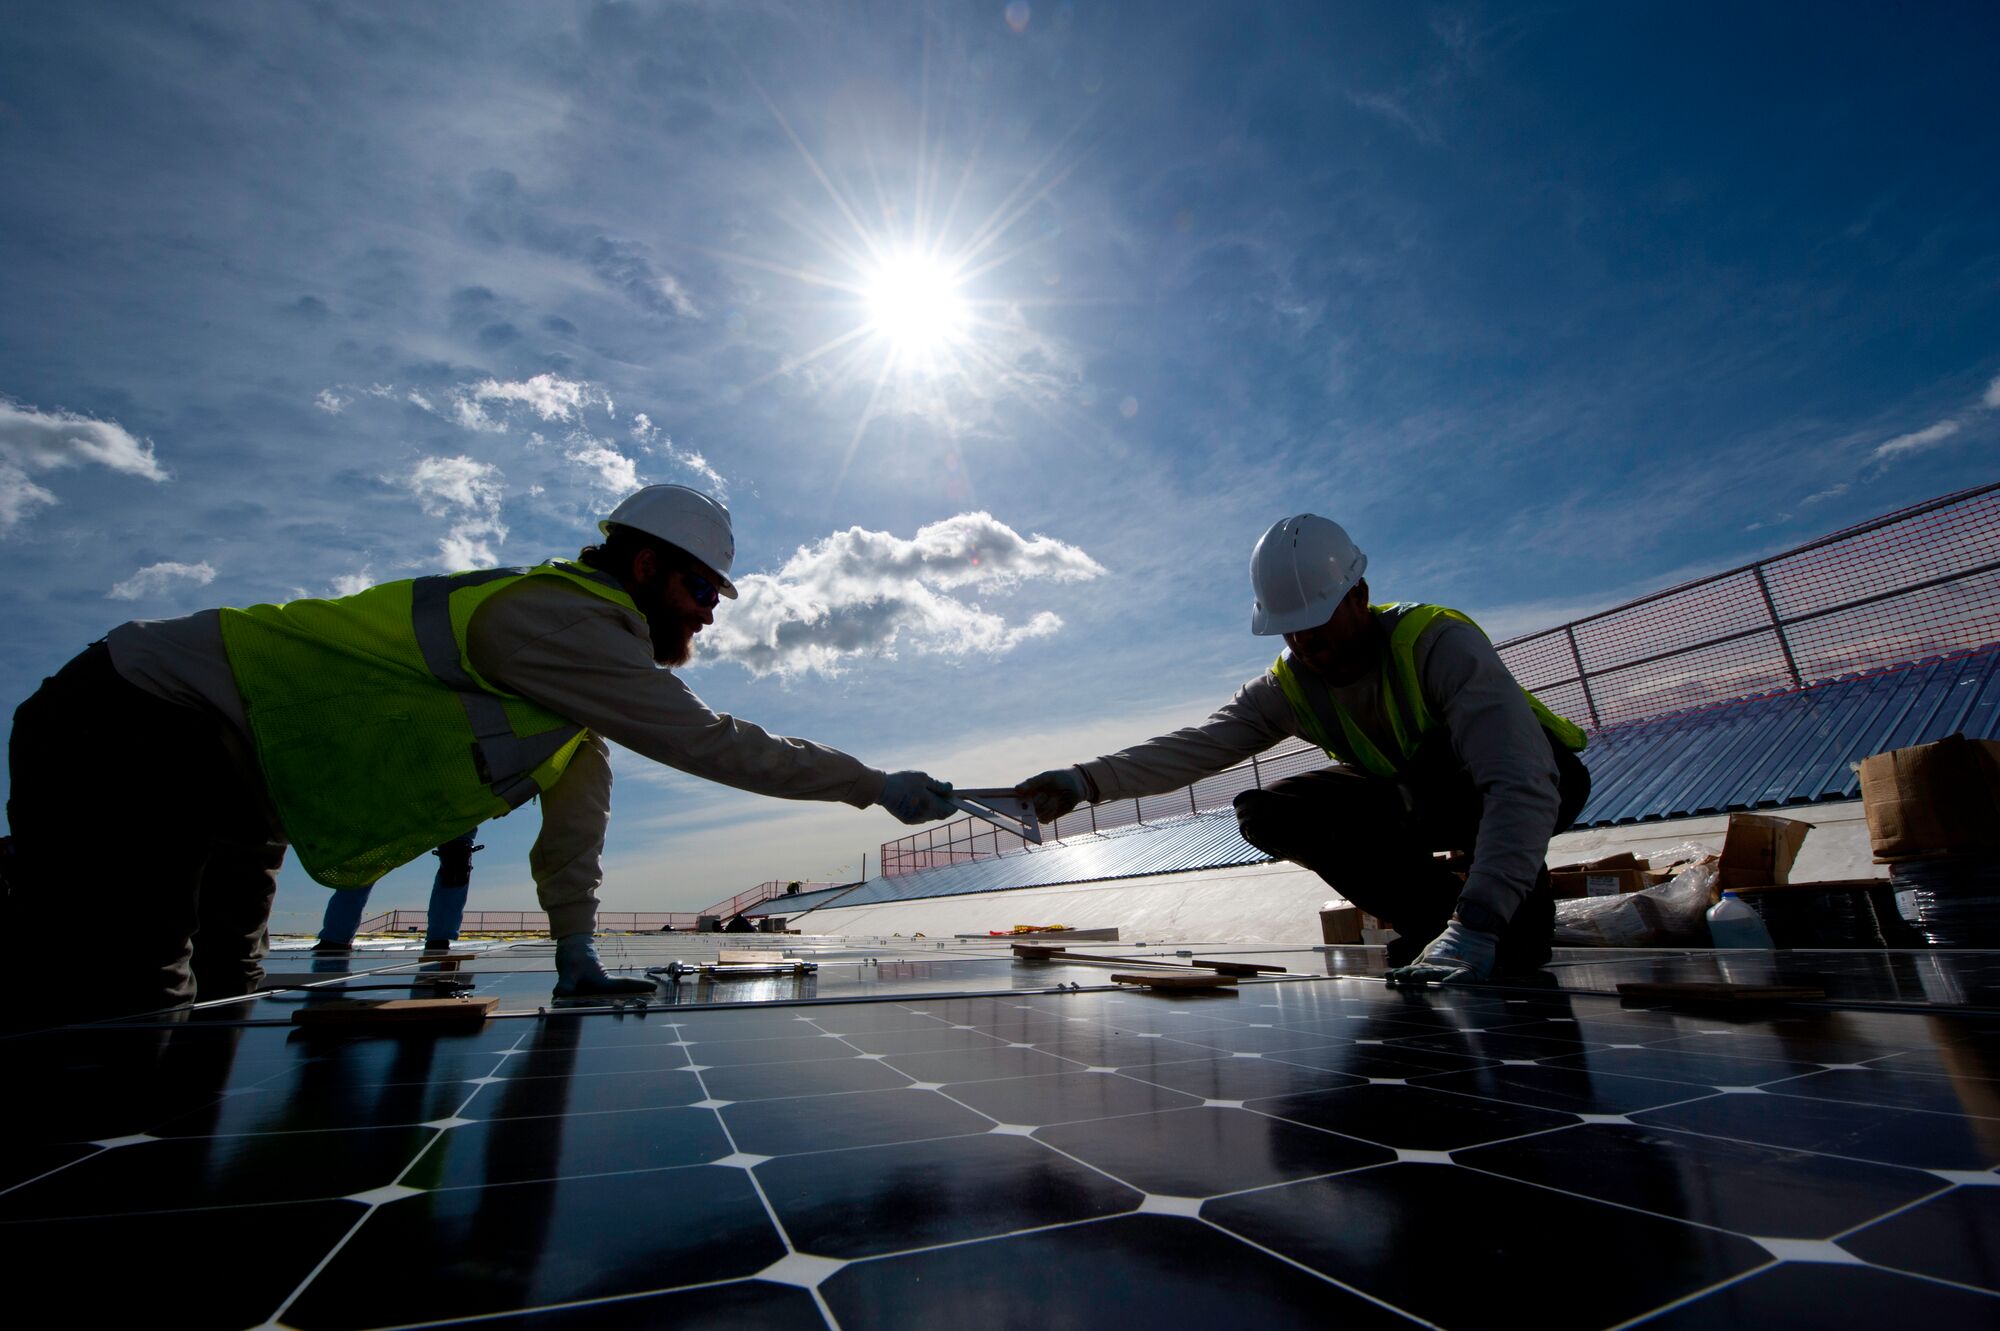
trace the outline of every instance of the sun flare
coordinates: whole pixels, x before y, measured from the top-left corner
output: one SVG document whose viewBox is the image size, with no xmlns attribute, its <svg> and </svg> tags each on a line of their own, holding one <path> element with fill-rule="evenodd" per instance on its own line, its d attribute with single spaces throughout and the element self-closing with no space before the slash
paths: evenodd
<svg viewBox="0 0 2000 1331">
<path fill-rule="evenodd" d="M 943 262 L 922 253 L 905 253 L 888 258 L 868 277 L 866 298 L 871 325 L 900 355 L 920 357 L 942 351 L 963 334 L 969 321 L 968 307 L 959 292 L 957 275 Z"/>
</svg>

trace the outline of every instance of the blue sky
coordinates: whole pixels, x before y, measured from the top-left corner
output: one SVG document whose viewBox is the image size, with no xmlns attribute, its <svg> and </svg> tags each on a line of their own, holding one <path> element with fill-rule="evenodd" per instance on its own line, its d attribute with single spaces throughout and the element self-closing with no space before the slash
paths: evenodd
<svg viewBox="0 0 2000 1331">
<path fill-rule="evenodd" d="M 1272 520 L 1306 509 L 1341 519 L 1368 551 L 1377 594 L 1459 605 L 1504 637 L 1992 476 L 2000 411 L 2000 144 L 1990 68 L 1999 22 L 1989 6 L 953 4 L 17 4 L 0 68 L 0 543 L 15 574 L 1 589 L 0 700 L 7 706 L 117 621 L 322 593 L 465 563 L 574 553 L 621 488 L 641 479 L 719 486 L 734 512 L 745 588 L 687 678 L 711 705 L 889 766 L 923 765 L 960 784 L 1001 784 L 1201 715 L 1273 654 L 1248 632 L 1247 551 Z M 620 755 L 606 908 L 694 909 L 764 879 L 847 877 L 897 828 L 884 814 L 742 796 Z M 488 827 L 473 905 L 528 906 L 530 812 Z M 916 252 L 956 283 L 925 336 L 891 337 L 880 284 Z M 324 894 L 289 868 L 277 923 L 307 924 Z M 422 904 L 427 867 L 387 879 L 379 903 Z"/>
</svg>

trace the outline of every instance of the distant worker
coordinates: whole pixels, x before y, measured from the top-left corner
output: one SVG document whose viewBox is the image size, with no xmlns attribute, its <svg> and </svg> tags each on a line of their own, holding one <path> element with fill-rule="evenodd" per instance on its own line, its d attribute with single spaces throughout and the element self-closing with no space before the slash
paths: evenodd
<svg viewBox="0 0 2000 1331">
<path fill-rule="evenodd" d="M 425 951 L 446 951 L 458 937 L 469 892 L 472 854 L 485 847 L 474 844 L 475 829 L 442 845 L 432 852 L 439 860 L 426 911 Z M 314 950 L 321 952 L 344 952 L 351 949 L 373 888 L 368 886 L 332 891 Z"/>
<path fill-rule="evenodd" d="M 1046 822 L 1084 802 L 1141 797 L 1186 786 L 1296 735 L 1316 744 L 1340 764 L 1241 792 L 1234 801 L 1241 836 L 1253 846 L 1318 873 L 1344 898 L 1397 928 L 1387 953 L 1392 982 L 1475 980 L 1538 969 L 1550 957 L 1554 897 L 1545 864 L 1549 839 L 1572 822 L 1588 797 L 1591 778 L 1576 754 L 1586 745 L 1585 733 L 1520 688 L 1478 626 L 1458 611 L 1416 602 L 1370 606 L 1364 556 L 1337 523 L 1308 513 L 1278 522 L 1263 535 L 1251 555 L 1254 635 L 1283 635 L 1288 651 L 1205 722 L 1073 767 L 1041 773 L 1017 787 Z M 1432 852 L 1471 849 L 1470 871 L 1463 885 Z"/>
<path fill-rule="evenodd" d="M 539 796 L 542 826 L 528 860 L 557 945 L 557 996 L 649 992 L 650 980 L 608 975 L 592 945 L 612 782 L 607 740 L 693 775 L 769 796 L 882 806 L 909 825 L 950 817 L 949 787 L 920 772 L 883 773 L 844 753 L 710 711 L 674 673 L 723 596 L 735 598 L 731 517 L 716 499 L 686 487 L 655 484 L 626 497 L 599 526 L 604 538 L 573 560 L 399 580 L 334 600 L 308 599 L 123 624 L 72 660 L 16 710 L 10 747 L 13 860 L 4 944 L 18 997 L 9 1020 L 80 1019 L 244 994 L 260 981 L 272 892 L 287 844 L 313 879 L 333 888 L 365 887 L 399 865 Z M 82 918 L 94 921 L 90 984 L 76 984 L 73 959 L 52 941 L 73 937 Z M 119 835 L 105 836 L 106 811 L 116 811 Z"/>
</svg>

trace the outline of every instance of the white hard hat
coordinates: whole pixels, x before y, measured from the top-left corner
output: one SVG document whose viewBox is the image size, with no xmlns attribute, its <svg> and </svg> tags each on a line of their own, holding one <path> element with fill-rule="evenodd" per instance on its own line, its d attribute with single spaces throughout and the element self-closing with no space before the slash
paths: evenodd
<svg viewBox="0 0 2000 1331">
<path fill-rule="evenodd" d="M 1362 578 L 1368 561 L 1341 526 L 1314 514 L 1303 514 L 1275 523 L 1258 541 L 1250 560 L 1250 573 L 1255 599 L 1251 628 L 1255 635 L 1274 636 L 1318 627 L 1330 620 L 1339 603 Z"/>
<path fill-rule="evenodd" d="M 732 599 L 739 594 L 727 576 L 733 560 L 734 544 L 730 515 L 723 505 L 708 494 L 682 485 L 661 484 L 643 488 L 624 499 L 598 527 L 607 535 L 614 524 L 633 528 L 683 549 L 718 575 L 718 591 Z"/>
</svg>

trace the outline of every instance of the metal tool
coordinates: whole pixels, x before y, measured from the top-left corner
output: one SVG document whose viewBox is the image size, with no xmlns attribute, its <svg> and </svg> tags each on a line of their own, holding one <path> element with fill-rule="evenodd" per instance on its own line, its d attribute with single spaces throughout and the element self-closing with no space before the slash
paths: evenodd
<svg viewBox="0 0 2000 1331">
<path fill-rule="evenodd" d="M 951 802 L 961 811 L 1020 837 L 1029 843 L 1039 845 L 1042 840 L 1040 826 L 1032 801 L 1021 797 L 1013 788 L 972 788 L 952 791 Z"/>
</svg>

